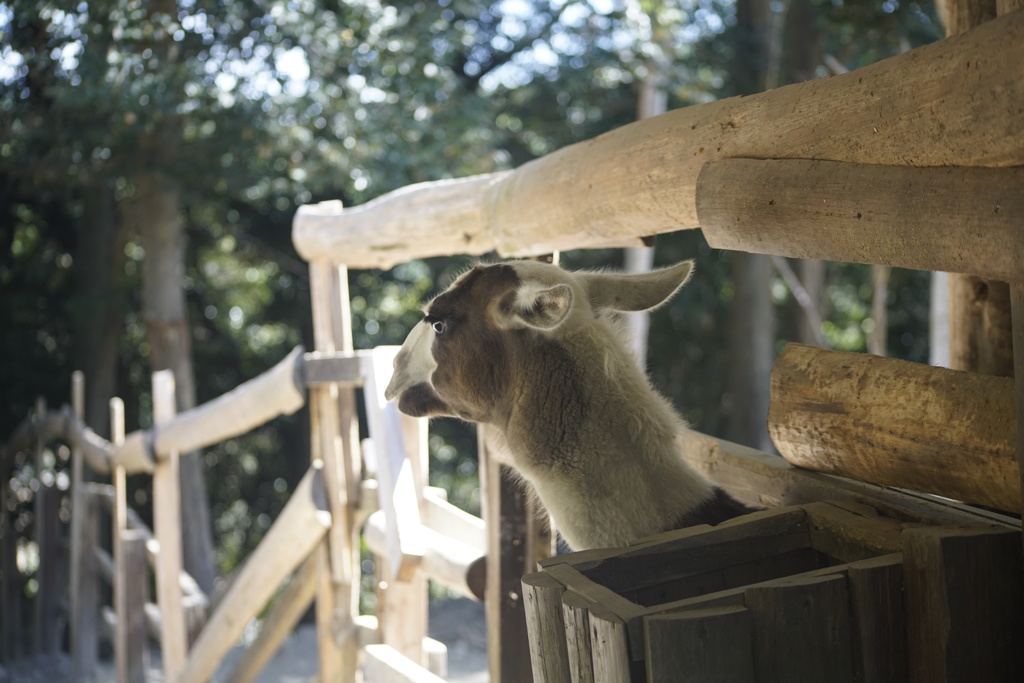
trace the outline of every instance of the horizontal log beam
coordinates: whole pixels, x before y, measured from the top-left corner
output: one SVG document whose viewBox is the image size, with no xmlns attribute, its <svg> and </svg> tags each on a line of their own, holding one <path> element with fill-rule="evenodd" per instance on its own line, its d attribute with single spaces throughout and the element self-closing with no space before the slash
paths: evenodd
<svg viewBox="0 0 1024 683">
<path fill-rule="evenodd" d="M 752 96 L 727 99 L 681 109 L 636 122 L 532 161 L 511 172 L 410 186 L 384 196 L 364 206 L 342 211 L 340 203 L 301 207 L 293 223 L 293 242 L 306 260 L 321 257 L 356 268 L 389 267 L 413 258 L 456 253 L 480 254 L 494 249 L 506 256 L 531 255 L 575 248 L 637 245 L 640 237 L 698 226 L 695 198 L 698 175 L 705 163 L 725 158 L 819 159 L 866 164 L 917 166 L 1011 166 L 1024 164 L 1024 82 L 1019 76 L 1019 65 L 1024 62 L 1024 12 L 1015 11 L 975 29 L 842 75 L 796 84 Z"/>
<path fill-rule="evenodd" d="M 922 522 L 928 524 L 992 524 L 1021 530 L 1021 520 L 987 510 L 963 505 L 916 492 L 891 488 L 796 467 L 780 457 L 694 431 L 681 434 L 678 444 L 685 459 L 707 477 L 745 503 L 771 507 L 806 504 L 823 500 L 842 501 L 868 505 L 887 517 L 908 522 Z"/>
<path fill-rule="evenodd" d="M 795 465 L 886 486 L 907 488 L 1010 511 L 1019 510 L 1020 504 L 1015 448 L 1016 428 L 1013 379 L 980 375 L 863 354 L 831 351 L 790 343 L 776 361 L 771 374 L 771 399 L 768 418 L 770 435 L 783 458 Z"/>
<path fill-rule="evenodd" d="M 703 231 L 711 247 L 783 256 L 888 265 L 917 269 L 977 274 L 1001 280 L 1024 280 L 1024 256 L 1013 249 L 1024 232 L 1024 168 L 925 168 L 812 160 L 727 159 L 706 164 L 698 179 L 696 205 Z"/>
<path fill-rule="evenodd" d="M 67 407 L 23 420 L 0 451 L 0 463 L 6 462 L 18 452 L 30 447 L 37 440 L 44 442 L 61 439 L 82 452 L 90 468 L 101 473 L 111 473 L 114 466 L 124 466 L 127 473 L 153 473 L 157 457 L 171 451 L 188 452 L 209 446 L 251 430 L 281 415 L 292 414 L 305 404 L 305 376 L 302 370 L 304 358 L 303 350 L 300 345 L 269 370 L 215 399 L 177 415 L 167 423 L 148 430 L 139 430 L 128 434 L 122 444 L 117 445 L 99 436 Z M 337 371 L 338 366 L 350 364 L 348 360 L 322 358 L 317 354 L 312 354 L 314 367 L 328 373 Z"/>
</svg>

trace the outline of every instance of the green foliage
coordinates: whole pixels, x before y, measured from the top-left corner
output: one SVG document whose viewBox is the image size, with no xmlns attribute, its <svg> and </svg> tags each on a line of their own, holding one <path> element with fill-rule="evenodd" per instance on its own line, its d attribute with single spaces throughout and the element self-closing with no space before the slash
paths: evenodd
<svg viewBox="0 0 1024 683">
<path fill-rule="evenodd" d="M 121 220 L 119 204 L 133 195 L 132 176 L 161 158 L 161 170 L 183 189 L 182 219 L 188 238 L 186 285 L 200 403 L 221 394 L 270 367 L 298 343 L 311 347 L 308 270 L 291 245 L 290 226 L 297 205 L 331 198 L 357 205 L 406 184 L 510 168 L 634 120 L 639 81 L 659 72 L 674 108 L 739 91 L 726 67 L 741 49 L 732 2 L 711 0 L 676 3 L 574 0 L 367 2 L 194 0 L 118 0 L 61 7 L 44 0 L 0 2 L 0 244 L 0 392 L 0 437 L 9 433 L 40 393 L 55 406 L 65 401 L 75 342 L 92 322 L 97 305 L 76 287 L 83 247 L 98 229 L 97 201 L 108 201 L 112 222 Z M 649 360 L 657 386 L 673 398 L 696 428 L 721 432 L 727 346 L 724 321 L 732 290 L 724 255 L 709 249 L 698 230 L 659 237 L 657 261 L 698 258 L 697 277 L 670 306 L 654 315 Z M 260 538 L 307 466 L 309 449 L 304 412 L 204 452 L 221 570 L 228 571 Z M 350 281 L 356 347 L 399 343 L 419 317 L 418 306 L 466 266 L 466 258 L 414 261 L 389 271 L 353 271 Z M 917 2 L 873 4 L 811 0 L 824 51 L 853 68 L 938 37 L 938 23 Z M 145 324 L 140 315 L 139 278 L 146 259 L 137 235 L 127 234 L 115 286 L 124 296 L 117 390 L 126 400 L 129 429 L 148 426 L 150 406 Z M 456 421 L 438 421 L 431 441 L 432 483 L 447 487 L 456 503 L 478 511 L 473 435 Z M 862 349 L 868 314 L 862 266 L 833 265 L 829 271 L 829 338 L 836 347 Z M 894 273 L 890 344 L 895 354 L 922 359 L 927 293 L 923 275 Z M 619 252 L 602 250 L 564 254 L 568 267 L 616 266 Z M 168 142 L 159 151 L 139 143 L 158 133 Z M 145 482 L 138 483 L 136 504 L 145 507 Z M 779 281 L 778 305 L 790 298 Z"/>
</svg>

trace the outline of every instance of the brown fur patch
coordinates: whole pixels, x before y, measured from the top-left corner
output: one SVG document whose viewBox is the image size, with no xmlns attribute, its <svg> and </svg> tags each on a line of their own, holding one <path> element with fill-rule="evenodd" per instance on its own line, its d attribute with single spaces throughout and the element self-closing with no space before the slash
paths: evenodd
<svg viewBox="0 0 1024 683">
<path fill-rule="evenodd" d="M 507 264 L 476 267 L 461 277 L 447 290 L 434 299 L 428 306 L 428 315 L 445 322 L 445 331 L 434 339 L 432 351 L 438 367 L 431 378 L 435 391 L 448 408 L 448 413 L 475 422 L 492 421 L 497 397 L 502 396 L 509 382 L 509 365 L 505 339 L 495 323 L 494 315 L 502 298 L 519 287 L 520 281 L 514 269 Z"/>
</svg>

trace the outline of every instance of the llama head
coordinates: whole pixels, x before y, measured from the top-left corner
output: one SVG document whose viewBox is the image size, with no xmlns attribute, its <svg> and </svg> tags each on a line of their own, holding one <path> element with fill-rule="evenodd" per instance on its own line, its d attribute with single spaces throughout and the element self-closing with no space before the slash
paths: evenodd
<svg viewBox="0 0 1024 683">
<path fill-rule="evenodd" d="M 478 266 L 465 273 L 425 308 L 425 318 L 411 331 L 395 359 L 395 372 L 385 394 L 389 400 L 398 400 L 400 411 L 413 416 L 453 416 L 475 422 L 490 422 L 515 394 L 511 374 L 512 358 L 530 358 L 530 346 L 545 342 L 556 342 L 605 311 L 639 311 L 654 308 L 668 300 L 686 282 L 692 271 L 692 260 L 649 273 L 632 275 L 594 272 L 567 272 L 554 265 L 531 261 L 516 261 Z"/>
</svg>

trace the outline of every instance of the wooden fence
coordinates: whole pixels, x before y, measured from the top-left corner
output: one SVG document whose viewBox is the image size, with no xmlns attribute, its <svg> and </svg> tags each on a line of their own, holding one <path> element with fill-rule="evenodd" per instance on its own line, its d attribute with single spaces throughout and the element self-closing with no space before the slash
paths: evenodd
<svg viewBox="0 0 1024 683">
<path fill-rule="evenodd" d="M 216 401 L 179 416 L 159 408 L 154 428 L 105 443 L 83 426 L 73 410 L 45 413 L 12 439 L 12 447 L 60 433 L 73 447 L 74 524 L 71 623 L 78 672 L 86 671 L 96 650 L 87 622 L 96 600 L 86 589 L 98 568 L 84 512 L 98 496 L 80 482 L 83 467 L 113 474 L 113 485 L 97 498 L 114 500 L 117 535 L 114 576 L 143 555 L 123 498 L 123 472 L 150 472 L 154 479 L 159 552 L 155 557 L 161 637 L 167 680 L 207 680 L 244 626 L 288 576 L 292 577 L 232 680 L 251 680 L 315 595 L 321 680 L 353 681 L 361 661 L 382 680 L 438 680 L 424 668 L 434 647 L 424 644 L 426 576 L 437 577 L 461 593 L 483 594 L 488 608 L 491 683 L 532 680 L 521 577 L 552 552 L 551 530 L 531 507 L 485 432 L 480 435 L 484 523 L 456 510 L 427 489 L 423 424 L 401 417 L 381 397 L 390 350 L 353 351 L 346 269 L 389 266 L 414 258 L 453 253 L 535 255 L 571 248 L 636 245 L 648 236 L 700 225 L 713 248 L 974 273 L 1008 280 L 1013 291 L 1016 408 L 1009 422 L 1024 424 L 1024 178 L 1017 166 L 1024 166 L 1024 12 L 1016 10 L 971 31 L 841 76 L 670 112 L 553 153 L 511 172 L 412 186 L 353 209 L 333 203 L 302 207 L 294 219 L 294 245 L 310 263 L 316 349 L 307 355 L 297 349 L 274 370 Z M 188 648 L 188 604 L 203 605 L 181 574 L 179 518 L 175 513 L 176 453 L 214 443 L 300 406 L 308 393 L 312 427 L 312 467 L 259 548 Z M 866 503 L 890 518 L 935 524 L 984 522 L 1019 531 L 1019 522 L 998 515 L 884 487 L 905 484 L 869 467 L 875 483 L 863 484 L 795 468 L 775 457 L 695 434 L 684 455 L 710 477 L 747 502 L 777 507 L 834 498 Z M 378 553 L 386 584 L 377 620 L 357 612 L 359 535 Z M 1017 429 L 994 458 L 1018 460 L 997 506 L 1012 507 L 1024 456 L 1024 430 Z M 821 438 L 822 424 L 790 413 L 791 420 L 773 423 L 773 434 L 795 444 Z M 359 443 L 354 387 L 364 387 L 372 446 Z M 837 444 L 830 472 L 871 479 L 845 462 L 846 444 Z M 913 372 L 864 357 L 871 371 L 895 372 L 894 386 L 903 386 Z M 927 387 L 955 411 L 957 385 L 931 382 Z M 118 630 L 140 629 L 131 609 L 112 620 Z M 154 381 L 155 410 L 170 381 L 161 374 Z M 117 640 L 127 658 L 140 640 L 126 633 Z M 124 585 L 115 594 L 142 603 L 137 586 Z M 953 450 L 938 448 L 932 454 L 940 471 Z M 944 494 L 945 476 L 929 479 L 930 493 Z M 962 428 L 973 439 L 990 433 L 979 423 Z M 955 680 L 947 660 L 932 680 Z M 984 463 L 973 479 L 996 478 Z M 799 447 L 783 453 L 805 465 Z M 793 419 L 804 428 L 790 436 Z M 884 447 L 869 457 L 885 460 Z"/>
</svg>

